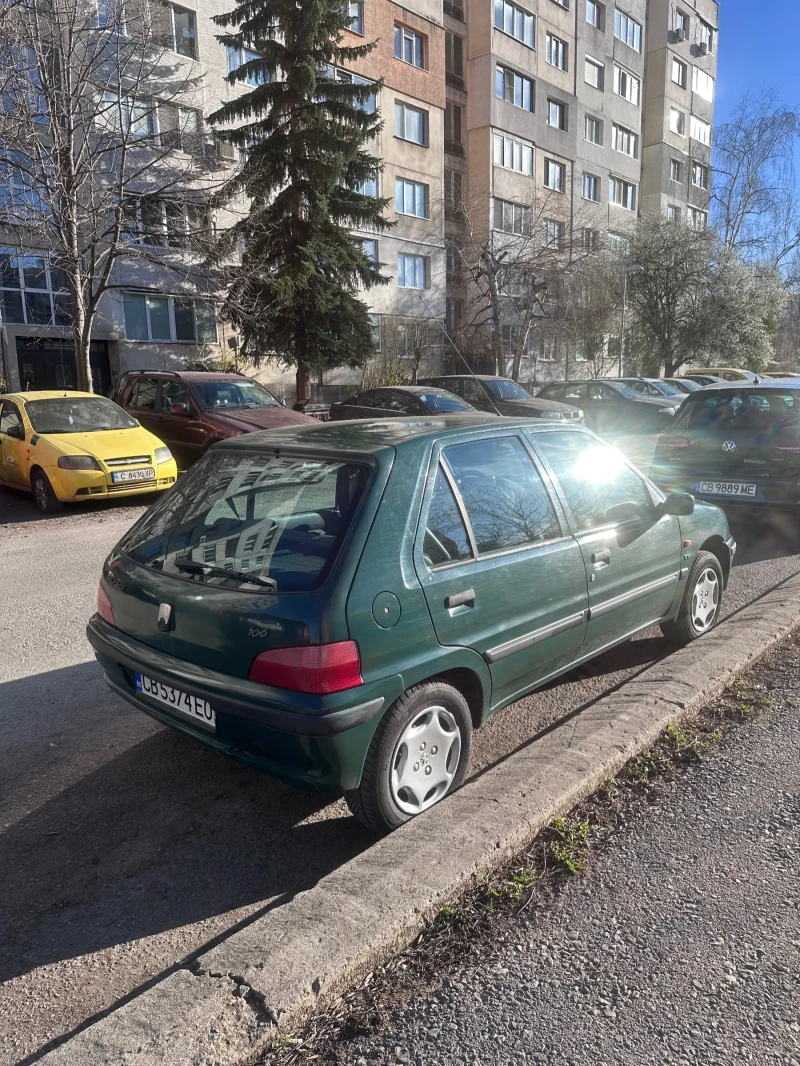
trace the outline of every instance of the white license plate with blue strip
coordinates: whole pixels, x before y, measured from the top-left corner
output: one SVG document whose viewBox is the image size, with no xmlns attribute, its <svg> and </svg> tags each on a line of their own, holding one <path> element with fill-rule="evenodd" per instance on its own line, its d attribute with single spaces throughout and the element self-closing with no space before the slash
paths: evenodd
<svg viewBox="0 0 800 1066">
<path fill-rule="evenodd" d="M 216 715 L 214 710 L 207 701 L 166 685 L 139 673 L 134 673 L 136 690 L 158 701 L 190 718 L 197 723 L 211 730 L 216 732 Z"/>
<path fill-rule="evenodd" d="M 129 470 L 113 472 L 112 477 L 113 483 L 117 484 L 121 483 L 143 481 L 153 480 L 155 477 L 155 467 L 146 467 Z"/>
<path fill-rule="evenodd" d="M 726 482 L 714 481 L 701 481 L 696 484 L 696 493 L 703 495 L 713 495 L 729 497 L 756 498 L 758 494 L 758 486 L 754 483 Z"/>
</svg>

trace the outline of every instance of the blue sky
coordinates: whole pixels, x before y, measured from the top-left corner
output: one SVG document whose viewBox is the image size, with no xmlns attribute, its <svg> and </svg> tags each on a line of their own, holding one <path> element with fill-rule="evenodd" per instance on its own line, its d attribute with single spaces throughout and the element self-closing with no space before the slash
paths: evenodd
<svg viewBox="0 0 800 1066">
<path fill-rule="evenodd" d="M 756 90 L 762 85 L 778 87 L 786 105 L 800 105 L 800 65 L 797 58 L 797 51 L 800 40 L 800 0 L 720 0 L 720 25 L 719 62 L 715 122 L 724 123 L 730 112 L 749 86 Z"/>
</svg>

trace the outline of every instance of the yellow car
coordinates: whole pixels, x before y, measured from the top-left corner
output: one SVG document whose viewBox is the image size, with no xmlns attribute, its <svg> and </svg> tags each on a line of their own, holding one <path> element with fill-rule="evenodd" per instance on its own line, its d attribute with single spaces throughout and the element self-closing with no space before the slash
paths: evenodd
<svg viewBox="0 0 800 1066">
<path fill-rule="evenodd" d="M 169 488 L 177 479 L 177 467 L 169 448 L 109 399 L 89 393 L 44 391 L 0 395 L 0 484 L 30 491 L 39 510 L 45 513 L 60 510 L 64 503 L 148 493 Z"/>
</svg>

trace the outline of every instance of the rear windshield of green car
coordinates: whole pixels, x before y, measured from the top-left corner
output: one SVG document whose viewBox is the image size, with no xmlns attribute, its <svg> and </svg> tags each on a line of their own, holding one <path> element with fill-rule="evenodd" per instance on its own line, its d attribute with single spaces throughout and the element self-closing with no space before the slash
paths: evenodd
<svg viewBox="0 0 800 1066">
<path fill-rule="evenodd" d="M 765 429 L 776 426 L 796 426 L 800 421 L 800 390 L 753 389 L 746 388 L 707 393 L 703 391 L 694 393 L 683 402 L 676 426 L 688 429 L 714 429 L 723 430 L 731 428 Z"/>
<path fill-rule="evenodd" d="M 138 563 L 170 575 L 209 585 L 253 591 L 297 592 L 318 589 L 331 571 L 369 480 L 369 469 L 364 465 L 321 458 L 214 452 L 207 454 L 132 528 L 120 549 Z"/>
</svg>

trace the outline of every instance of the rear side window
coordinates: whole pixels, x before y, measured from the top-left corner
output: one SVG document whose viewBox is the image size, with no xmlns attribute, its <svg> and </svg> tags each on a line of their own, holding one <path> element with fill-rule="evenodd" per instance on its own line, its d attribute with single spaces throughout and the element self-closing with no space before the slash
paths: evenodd
<svg viewBox="0 0 800 1066">
<path fill-rule="evenodd" d="M 156 399 L 158 388 L 158 380 L 142 378 L 136 382 L 126 406 L 136 410 L 151 411 L 155 411 L 156 407 Z"/>
<path fill-rule="evenodd" d="M 438 469 L 423 541 L 423 555 L 426 563 L 430 568 L 473 558 L 465 523 L 454 494 L 441 465 Z"/>
<path fill-rule="evenodd" d="M 587 435 L 579 433 L 549 433 L 536 436 L 536 445 L 551 466 L 559 481 L 575 521 L 575 533 L 584 532 L 601 526 L 645 516 L 652 512 L 653 500 L 646 483 L 629 467 L 617 451 Z"/>
<path fill-rule="evenodd" d="M 443 453 L 452 471 L 467 512 L 479 553 L 483 554 L 527 545 L 561 536 L 561 529 L 547 491 L 537 470 L 520 440 L 512 436 L 475 441 L 446 448 Z"/>
<path fill-rule="evenodd" d="M 370 477 L 367 466 L 310 457 L 283 457 L 223 452 L 209 453 L 135 525 L 121 545 L 121 550 L 137 562 L 170 575 L 214 586 L 237 586 L 250 591 L 267 586 L 278 592 L 312 591 L 322 585 L 330 572 Z"/>
</svg>

